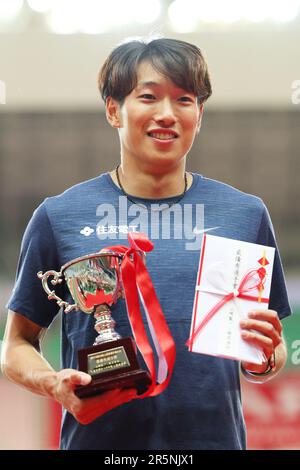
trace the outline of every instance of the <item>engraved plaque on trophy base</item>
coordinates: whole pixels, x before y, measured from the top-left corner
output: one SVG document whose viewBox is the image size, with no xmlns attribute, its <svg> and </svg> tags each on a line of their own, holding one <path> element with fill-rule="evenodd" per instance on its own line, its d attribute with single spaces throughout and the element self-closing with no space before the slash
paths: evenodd
<svg viewBox="0 0 300 470">
<path fill-rule="evenodd" d="M 135 343 L 132 338 L 128 337 L 107 342 L 82 349 L 78 351 L 78 356 L 79 370 L 87 373 L 92 376 L 92 380 L 89 385 L 76 387 L 75 394 L 80 398 L 96 395 L 117 388 L 136 388 L 138 394 L 145 393 L 151 382 L 151 378 L 149 373 L 141 368 L 137 360 Z"/>
</svg>

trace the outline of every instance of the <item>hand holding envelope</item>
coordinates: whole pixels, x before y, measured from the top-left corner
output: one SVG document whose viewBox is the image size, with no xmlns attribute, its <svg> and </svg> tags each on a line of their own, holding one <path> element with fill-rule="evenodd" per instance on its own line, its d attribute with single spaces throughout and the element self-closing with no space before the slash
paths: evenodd
<svg viewBox="0 0 300 470">
<path fill-rule="evenodd" d="M 259 373 L 263 373 L 266 371 L 268 363 L 273 369 L 275 365 L 275 357 L 274 355 L 276 347 L 283 343 L 282 334 L 282 326 L 276 311 L 272 310 L 257 310 L 248 313 L 248 319 L 244 320 L 241 320 L 240 325 L 242 329 L 241 334 L 242 338 L 246 341 L 263 349 L 263 351 L 265 356 L 268 361 L 267 365 L 258 366 L 252 363 L 243 363 L 243 369 L 252 372 Z M 279 370 L 278 366 L 281 361 L 278 364 L 278 356 L 276 356 L 276 369 Z M 271 364 L 268 360 L 272 358 Z"/>
<path fill-rule="evenodd" d="M 247 314 L 252 311 L 265 311 L 267 316 L 268 306 L 275 249 L 271 247 L 244 242 L 205 234 L 203 237 L 192 319 L 190 339 L 187 343 L 190 351 L 239 360 L 253 364 L 263 364 L 266 359 L 263 343 L 255 340 L 255 332 L 248 331 L 248 337 L 242 337 L 240 324 L 241 320 L 246 322 L 245 327 L 252 327 Z M 253 323 L 254 330 L 257 324 Z"/>
</svg>

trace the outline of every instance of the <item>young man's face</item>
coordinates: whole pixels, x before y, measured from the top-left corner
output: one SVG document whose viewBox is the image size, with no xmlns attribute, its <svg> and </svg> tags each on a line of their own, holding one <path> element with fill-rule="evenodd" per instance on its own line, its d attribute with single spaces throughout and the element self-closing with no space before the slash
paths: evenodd
<svg viewBox="0 0 300 470">
<path fill-rule="evenodd" d="M 139 165 L 157 171 L 176 166 L 186 155 L 191 147 L 200 124 L 204 106 L 198 106 L 195 94 L 177 87 L 171 80 L 161 75 L 148 62 L 144 62 L 139 65 L 137 72 L 137 84 L 134 90 L 126 97 L 122 106 L 112 100 L 108 99 L 107 108 L 109 113 L 109 106 L 115 106 L 116 119 L 113 125 L 119 129 L 119 133 L 123 158 L 128 161 L 133 159 Z"/>
</svg>

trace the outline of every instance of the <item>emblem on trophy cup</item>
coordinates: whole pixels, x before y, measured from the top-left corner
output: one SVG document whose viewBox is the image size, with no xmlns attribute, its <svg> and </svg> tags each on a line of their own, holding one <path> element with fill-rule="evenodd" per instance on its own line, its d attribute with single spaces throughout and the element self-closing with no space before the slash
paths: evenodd
<svg viewBox="0 0 300 470">
<path fill-rule="evenodd" d="M 151 377 L 148 371 L 142 369 L 138 363 L 136 343 L 131 337 L 122 338 L 115 330 L 115 322 L 112 317 L 110 307 L 123 297 L 122 280 L 122 261 L 125 255 L 119 252 L 115 252 L 111 249 L 105 249 L 100 252 L 80 257 L 65 264 L 59 272 L 51 271 L 37 273 L 49 300 L 53 299 L 68 313 L 75 309 L 94 316 L 95 320 L 95 329 L 98 335 L 92 345 L 78 351 L 78 365 L 80 370 L 91 375 L 92 379 L 91 383 L 85 386 L 78 386 L 75 390 L 76 395 L 81 398 L 98 394 L 114 388 L 136 388 L 139 395 L 144 393 L 151 383 Z M 56 295 L 55 291 L 50 289 L 48 282 L 49 277 L 54 277 L 51 281 L 53 286 L 65 281 L 75 304 L 70 304 Z M 139 256 L 145 255 L 141 250 Z"/>
</svg>

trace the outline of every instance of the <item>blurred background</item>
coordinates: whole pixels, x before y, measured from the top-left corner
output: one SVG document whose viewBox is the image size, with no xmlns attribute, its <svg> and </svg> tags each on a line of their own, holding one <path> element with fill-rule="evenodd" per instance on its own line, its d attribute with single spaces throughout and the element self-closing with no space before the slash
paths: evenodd
<svg viewBox="0 0 300 470">
<path fill-rule="evenodd" d="M 202 128 L 188 159 L 188 169 L 222 181 L 263 198 L 271 214 L 286 275 L 290 299 L 295 314 L 283 322 L 289 356 L 286 370 L 266 385 L 254 385 L 243 382 L 244 406 L 248 431 L 248 447 L 254 449 L 300 449 L 300 254 L 298 241 L 300 224 L 299 187 L 300 151 L 300 0 L 146 0 L 0 0 L 0 307 L 0 341 L 3 336 L 6 316 L 5 305 L 13 285 L 22 235 L 34 209 L 47 196 L 57 194 L 74 184 L 114 168 L 119 158 L 118 137 L 106 122 L 103 105 L 97 91 L 97 72 L 112 48 L 127 37 L 155 35 L 182 39 L 198 45 L 207 59 L 213 83 L 213 96 L 206 105 Z M 54 403 L 34 395 L 10 383 L 0 375 L 0 449 L 54 449 L 58 446 L 60 411 Z M 55 368 L 60 368 L 60 321 L 59 317 L 49 331 L 44 342 L 44 354 Z"/>
</svg>

